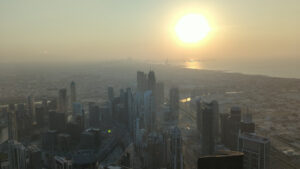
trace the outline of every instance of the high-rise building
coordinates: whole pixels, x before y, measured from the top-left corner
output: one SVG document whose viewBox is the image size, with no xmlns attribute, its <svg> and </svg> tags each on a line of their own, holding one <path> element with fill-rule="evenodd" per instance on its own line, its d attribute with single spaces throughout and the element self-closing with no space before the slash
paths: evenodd
<svg viewBox="0 0 300 169">
<path fill-rule="evenodd" d="M 28 147 L 28 156 L 29 160 L 28 167 L 30 169 L 41 169 L 42 167 L 42 157 L 41 150 L 35 145 L 31 145 L 29 146 Z"/>
<path fill-rule="evenodd" d="M 74 81 L 72 81 L 70 85 L 70 91 L 71 97 L 70 95 L 71 106 L 72 104 L 73 103 L 77 101 L 76 90 L 76 85 Z"/>
<path fill-rule="evenodd" d="M 77 102 L 73 102 L 75 103 L 72 103 L 72 107 L 73 115 L 82 115 L 83 113 L 83 109 L 81 103 Z"/>
<path fill-rule="evenodd" d="M 14 140 L 10 140 L 8 141 L 8 145 L 9 153 L 8 151 L 9 168 L 12 169 L 26 169 L 27 165 L 26 161 L 27 155 L 26 147 L 22 144 Z"/>
<path fill-rule="evenodd" d="M 91 102 L 90 104 L 89 102 L 89 126 L 92 127 L 96 128 L 99 127 L 100 123 L 100 110 L 98 106 Z"/>
<path fill-rule="evenodd" d="M 51 151 L 52 152 L 56 150 L 57 148 L 57 136 L 58 132 L 55 130 L 48 130 L 48 131 L 42 134 L 42 146 L 43 150 Z"/>
<path fill-rule="evenodd" d="M 228 113 L 221 113 L 220 116 L 220 120 L 221 136 L 221 142 L 225 145 L 226 145 L 228 141 L 227 142 L 228 138 L 228 133 L 230 129 L 229 128 L 229 120 L 228 120 L 230 116 L 230 114 Z"/>
<path fill-rule="evenodd" d="M 149 132 L 150 131 L 154 129 L 155 129 L 156 114 L 155 110 L 155 106 L 154 97 L 151 90 L 149 90 L 144 93 L 144 120 L 145 130 L 146 128 Z"/>
<path fill-rule="evenodd" d="M 155 97 L 156 95 L 156 102 L 157 106 L 158 106 L 164 103 L 164 96 L 165 98 L 164 93 L 164 83 L 160 82 L 156 84 Z"/>
<path fill-rule="evenodd" d="M 112 87 L 108 87 L 108 100 L 111 101 L 114 99 L 114 88 Z"/>
<path fill-rule="evenodd" d="M 171 135 L 171 143 L 170 145 L 171 161 L 170 165 L 171 169 L 183 169 L 183 161 L 182 144 L 181 132 L 180 129 L 177 127 L 176 127 L 172 130 Z"/>
<path fill-rule="evenodd" d="M 156 87 L 156 83 L 155 72 L 154 71 L 150 71 L 148 75 L 148 90 L 152 90 L 154 92 Z"/>
<path fill-rule="evenodd" d="M 171 119 L 174 120 L 178 120 L 179 112 L 179 92 L 178 88 L 171 88 L 169 94 L 169 101 L 171 116 L 172 116 Z"/>
<path fill-rule="evenodd" d="M 202 116 L 201 120 L 201 124 L 197 124 L 200 125 L 201 125 L 201 136 L 202 150 L 202 154 L 207 155 L 213 154 L 215 150 L 216 136 L 217 138 L 215 131 L 216 131 L 215 127 L 217 126 L 215 118 L 217 116 L 214 114 L 218 113 L 216 107 L 216 102 L 212 101 L 211 103 L 203 103 L 197 102 L 197 113 L 201 115 Z"/>
<path fill-rule="evenodd" d="M 243 118 L 241 122 L 240 123 L 240 132 L 243 133 L 255 133 L 255 124 L 252 120 L 252 114 L 248 112 L 247 111 L 244 115 L 243 113 Z"/>
<path fill-rule="evenodd" d="M 41 127 L 44 126 L 45 123 L 45 119 L 44 121 L 45 117 L 46 113 L 45 114 L 45 109 L 42 107 L 41 106 L 37 106 L 36 109 L 36 122 L 37 126 Z"/>
<path fill-rule="evenodd" d="M 221 132 L 222 138 L 222 142 L 224 145 L 232 150 L 237 150 L 238 135 L 240 130 L 241 124 L 241 108 L 239 107 L 232 107 L 230 111 L 230 114 L 226 113 L 227 114 L 222 114 L 221 116 L 222 134 Z"/>
<path fill-rule="evenodd" d="M 27 113 L 28 113 L 31 118 L 32 116 L 32 118 L 35 123 L 36 119 L 35 108 L 34 97 L 32 96 L 28 96 L 27 99 Z"/>
<path fill-rule="evenodd" d="M 7 111 L 8 121 L 8 139 L 11 140 L 18 140 L 18 132 L 17 123 L 17 119 L 15 111 L 9 111 L 8 113 Z"/>
<path fill-rule="evenodd" d="M 220 133 L 219 128 L 220 128 L 219 109 L 219 105 L 217 101 L 215 100 L 214 99 L 211 103 L 211 105 L 213 113 L 213 121 L 214 119 L 213 126 L 214 124 L 213 129 L 215 140 L 215 142 L 218 143 L 220 142 Z"/>
<path fill-rule="evenodd" d="M 138 71 L 137 74 L 137 90 L 142 92 L 146 90 L 147 90 L 148 81 L 147 80 L 147 76 L 144 72 Z"/>
<path fill-rule="evenodd" d="M 133 106 L 133 97 L 132 93 L 131 88 L 127 88 L 126 91 L 126 99 L 125 108 L 127 112 L 127 115 L 126 113 L 128 120 L 128 126 L 131 136 L 133 136 L 134 132 L 134 121 L 136 117 L 135 113 L 134 115 Z"/>
<path fill-rule="evenodd" d="M 163 137 L 160 133 L 156 132 L 152 132 L 148 135 L 146 143 L 147 147 L 145 149 L 145 153 L 144 168 L 150 169 L 154 169 L 163 168 L 165 163 L 163 160 L 164 158 L 164 144 Z"/>
<path fill-rule="evenodd" d="M 64 132 L 66 128 L 66 115 L 63 113 L 56 112 L 54 111 L 50 111 L 49 114 L 49 129 L 51 130 L 55 130 L 60 132 Z"/>
<path fill-rule="evenodd" d="M 67 89 L 63 88 L 64 89 L 60 89 L 58 95 L 58 100 L 57 111 L 61 113 L 67 113 Z"/>
<path fill-rule="evenodd" d="M 270 140 L 266 138 L 253 134 L 247 133 L 241 133 L 238 137 L 238 150 L 244 153 L 244 169 L 270 169 Z"/>
<path fill-rule="evenodd" d="M 32 117 L 27 111 L 24 104 L 18 104 L 15 113 L 16 113 L 16 117 L 17 131 L 18 139 L 20 139 L 24 136 L 26 136 L 32 132 L 32 127 L 33 121 Z"/>
</svg>

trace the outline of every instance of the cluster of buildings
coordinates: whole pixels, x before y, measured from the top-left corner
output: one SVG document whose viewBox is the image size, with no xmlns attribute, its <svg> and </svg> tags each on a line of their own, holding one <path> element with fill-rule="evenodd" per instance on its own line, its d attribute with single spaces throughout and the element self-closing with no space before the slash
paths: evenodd
<svg viewBox="0 0 300 169">
<path fill-rule="evenodd" d="M 2 157 L 0 161 L 1 169 L 51 169 L 91 169 L 110 168 L 117 165 L 129 168 L 140 168 L 155 169 L 159 168 L 178 169 L 183 169 L 184 165 L 183 160 L 181 131 L 177 126 L 179 111 L 179 91 L 176 87 L 170 90 L 169 98 L 165 99 L 164 84 L 156 82 L 155 72 L 151 70 L 148 74 L 140 71 L 137 74 L 137 89 L 132 88 L 120 89 L 119 94 L 111 87 L 107 87 L 107 101 L 103 103 L 90 102 L 84 105 L 78 101 L 76 95 L 76 85 L 74 81 L 70 83 L 69 89 L 65 88 L 59 89 L 57 98 L 44 98 L 41 100 L 35 101 L 33 96 L 29 96 L 26 103 L 11 104 L 3 109 L 7 116 L 9 137 L 7 142 L 3 143 L 0 148 L 1 153 L 6 154 L 7 158 Z M 128 154 L 116 153 L 119 147 L 124 151 L 132 142 L 134 149 L 134 153 Z M 157 120 L 161 115 L 163 120 Z"/>
<path fill-rule="evenodd" d="M 179 90 L 175 87 L 170 88 L 168 97 L 165 97 L 164 84 L 156 81 L 155 71 L 147 73 L 137 71 L 137 88 L 120 89 L 117 93 L 113 87 L 107 87 L 107 99 L 104 103 L 90 102 L 83 104 L 77 100 L 75 82 L 71 82 L 69 88 L 59 89 L 57 98 L 53 99 L 44 98 L 37 103 L 33 96 L 29 96 L 26 103 L 12 104 L 2 110 L 7 114 L 9 140 L 0 146 L 0 152 L 6 154 L 7 158 L 1 157 L 0 161 L 1 169 L 93 169 L 116 168 L 163 169 L 184 169 L 184 164 L 182 132 L 178 126 L 179 117 L 181 112 Z M 217 101 L 205 102 L 198 98 L 196 102 L 197 119 L 196 119 L 199 142 L 201 146 L 201 156 L 198 161 L 198 168 L 247 169 L 270 169 L 270 140 L 255 134 L 255 124 L 252 120 L 251 114 L 247 112 L 242 114 L 241 107 L 232 107 L 229 113 L 219 112 L 219 105 Z M 133 147 L 132 151 L 123 154 L 128 147 Z"/>
<path fill-rule="evenodd" d="M 246 169 L 270 169 L 270 153 L 271 149 L 270 140 L 267 138 L 260 136 L 255 133 L 255 124 L 252 120 L 252 116 L 249 112 L 245 112 L 243 115 L 240 107 L 232 107 L 229 113 L 219 113 L 219 107 L 217 101 L 213 101 L 209 103 L 203 102 L 199 99 L 197 102 L 197 128 L 199 132 L 203 158 L 207 157 L 223 155 L 224 151 L 230 152 L 226 157 L 231 154 L 238 159 L 242 160 L 243 168 Z M 242 152 L 243 159 L 236 155 L 237 152 Z"/>
</svg>

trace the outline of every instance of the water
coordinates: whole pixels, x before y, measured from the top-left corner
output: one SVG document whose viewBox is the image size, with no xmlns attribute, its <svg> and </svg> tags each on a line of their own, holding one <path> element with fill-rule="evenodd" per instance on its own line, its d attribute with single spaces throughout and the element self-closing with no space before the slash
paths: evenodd
<svg viewBox="0 0 300 169">
<path fill-rule="evenodd" d="M 229 72 L 243 73 L 247 74 L 264 75 L 276 77 L 291 78 L 300 78 L 300 61 L 286 59 L 288 60 L 269 60 L 245 62 L 243 61 L 234 61 L 230 62 L 228 61 L 224 62 L 220 61 L 204 61 L 190 60 L 182 62 L 178 65 L 180 65 L 185 68 L 192 69 L 200 69 L 217 70 Z"/>
</svg>

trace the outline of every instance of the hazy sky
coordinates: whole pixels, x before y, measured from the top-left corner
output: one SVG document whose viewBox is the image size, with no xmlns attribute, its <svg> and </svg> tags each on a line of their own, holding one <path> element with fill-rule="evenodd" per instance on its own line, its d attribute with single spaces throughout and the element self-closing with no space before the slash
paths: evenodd
<svg viewBox="0 0 300 169">
<path fill-rule="evenodd" d="M 79 61 L 84 60 L 88 61 L 118 59 L 128 58 L 144 60 L 187 59 L 192 58 L 202 60 L 208 60 L 244 62 L 261 62 L 291 60 L 300 62 L 300 0 L 208 0 L 204 1 L 180 0 L 0 0 L 0 56 L 1 62 L 20 61 Z M 212 28 L 210 34 L 200 43 L 196 45 L 184 45 L 179 43 L 173 31 L 177 20 L 183 15 L 188 13 L 202 13 L 207 19 Z"/>
</svg>

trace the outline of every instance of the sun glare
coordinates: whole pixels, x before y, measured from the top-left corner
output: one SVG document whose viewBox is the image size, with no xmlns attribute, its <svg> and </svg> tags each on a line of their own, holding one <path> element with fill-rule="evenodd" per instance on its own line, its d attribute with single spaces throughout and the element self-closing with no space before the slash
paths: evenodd
<svg viewBox="0 0 300 169">
<path fill-rule="evenodd" d="M 176 34 L 181 41 L 185 43 L 196 43 L 200 41 L 205 38 L 210 31 L 211 29 L 206 19 L 203 15 L 199 14 L 188 14 L 180 18 L 175 27 L 175 30 Z"/>
</svg>

